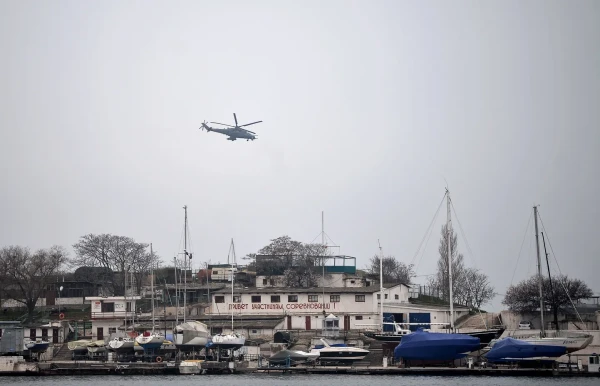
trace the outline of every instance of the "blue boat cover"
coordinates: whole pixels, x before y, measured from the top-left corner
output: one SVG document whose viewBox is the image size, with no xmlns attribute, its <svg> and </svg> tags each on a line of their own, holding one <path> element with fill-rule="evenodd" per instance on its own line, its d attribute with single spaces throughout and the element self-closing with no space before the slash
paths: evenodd
<svg viewBox="0 0 600 386">
<path fill-rule="evenodd" d="M 426 332 L 421 329 L 402 337 L 400 344 L 395 348 L 394 353 L 395 360 L 401 358 L 408 360 L 451 360 L 465 357 L 470 352 L 480 349 L 480 339 L 464 334 Z"/>
<path fill-rule="evenodd" d="M 567 353 L 566 346 L 542 345 L 532 344 L 532 343 L 522 340 L 506 337 L 496 342 L 485 356 L 490 362 L 500 362 L 513 361 L 516 359 L 525 359 L 543 357 L 559 357 Z"/>
</svg>

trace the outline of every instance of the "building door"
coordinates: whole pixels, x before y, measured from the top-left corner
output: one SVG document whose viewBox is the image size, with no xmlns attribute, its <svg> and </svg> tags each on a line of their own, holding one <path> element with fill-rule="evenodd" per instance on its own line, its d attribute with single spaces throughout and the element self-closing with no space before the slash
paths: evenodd
<svg viewBox="0 0 600 386">
<path fill-rule="evenodd" d="M 42 328 L 41 332 L 42 334 L 42 340 L 47 341 L 48 339 L 48 329 L 46 328 Z"/>
<path fill-rule="evenodd" d="M 344 318 L 344 329 L 345 331 L 349 331 L 350 329 L 350 317 L 349 315 L 345 315 Z"/>
<path fill-rule="evenodd" d="M 50 290 L 46 292 L 46 306 L 54 306 L 55 304 L 55 292 L 52 290 Z"/>
<path fill-rule="evenodd" d="M 30 329 L 30 334 L 29 336 L 30 340 L 36 340 L 36 329 L 34 328 L 35 329 Z"/>
<path fill-rule="evenodd" d="M 419 329 L 419 328 L 428 329 L 430 328 L 430 325 L 427 323 L 431 323 L 431 314 L 429 313 L 410 313 L 409 316 L 409 322 L 412 323 L 421 323 L 418 325 L 410 325 L 410 329 L 411 331 L 415 331 Z"/>
<path fill-rule="evenodd" d="M 104 339 L 103 334 L 103 329 L 102 327 L 98 327 L 97 330 L 97 340 L 102 340 Z"/>
<path fill-rule="evenodd" d="M 59 343 L 59 329 L 57 328 L 53 328 L 53 343 Z"/>
<path fill-rule="evenodd" d="M 311 330 L 311 316 L 305 316 L 305 321 L 306 327 L 305 325 L 306 330 Z"/>
<path fill-rule="evenodd" d="M 292 329 L 292 317 L 293 316 L 289 315 L 287 317 L 287 329 L 290 330 Z"/>
</svg>

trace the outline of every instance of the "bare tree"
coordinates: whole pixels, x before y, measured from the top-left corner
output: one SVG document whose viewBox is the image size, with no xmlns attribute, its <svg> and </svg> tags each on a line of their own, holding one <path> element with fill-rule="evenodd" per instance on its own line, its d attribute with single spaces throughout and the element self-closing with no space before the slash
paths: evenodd
<svg viewBox="0 0 600 386">
<path fill-rule="evenodd" d="M 255 255 L 248 255 L 248 259 L 255 259 L 251 264 L 254 266 L 258 275 L 270 277 L 283 275 L 283 279 L 284 285 L 291 287 L 313 287 L 317 285 L 319 275 L 317 271 L 323 261 L 324 256 L 327 256 L 327 248 L 320 244 L 308 244 L 293 240 L 288 236 L 283 236 L 272 240 L 270 244 L 264 247 Z"/>
<path fill-rule="evenodd" d="M 467 296 L 466 303 L 477 309 L 492 300 L 495 294 L 494 289 L 489 282 L 488 276 L 481 272 L 475 269 L 470 268 L 466 270 L 465 276 Z"/>
<path fill-rule="evenodd" d="M 383 279 L 384 283 L 399 283 L 410 284 L 412 279 L 415 275 L 414 269 L 412 264 L 408 265 L 399 261 L 393 256 L 383 256 Z M 380 257 L 376 255 L 370 259 L 367 270 L 370 276 L 379 280 L 380 272 Z"/>
<path fill-rule="evenodd" d="M 32 254 L 28 248 L 19 246 L 4 247 L 0 251 L 0 270 L 2 279 L 6 284 L 6 297 L 22 304 L 26 306 L 28 314 L 28 323 L 32 322 L 37 302 L 39 298 L 45 295 L 47 286 L 52 278 L 60 269 L 63 265 L 69 263 L 68 254 L 65 249 L 59 246 L 54 246 L 47 249 L 41 249 Z"/>
<path fill-rule="evenodd" d="M 142 284 L 143 278 L 149 271 L 153 264 L 155 265 L 158 258 L 155 253 L 152 257 L 148 250 L 148 244 L 135 242 L 132 238 L 107 234 L 96 235 L 90 234 L 81 237 L 79 242 L 73 245 L 74 250 L 76 251 L 77 257 L 73 260 L 73 264 L 81 266 L 102 267 L 112 270 L 115 274 L 109 284 L 112 292 L 117 295 L 123 295 L 125 292 L 125 279 L 124 275 L 134 274 L 136 286 L 139 294 Z"/>
<path fill-rule="evenodd" d="M 544 296 L 544 305 L 553 309 L 566 315 L 572 315 L 574 312 L 571 301 L 576 302 L 582 299 L 591 297 L 593 294 L 590 288 L 581 279 L 572 279 L 565 275 L 552 277 L 552 287 L 549 278 L 544 278 L 542 281 Z M 539 282 L 537 274 L 517 284 L 510 286 L 506 292 L 505 297 L 502 303 L 508 306 L 509 310 L 516 312 L 539 312 L 540 305 Z"/>
</svg>

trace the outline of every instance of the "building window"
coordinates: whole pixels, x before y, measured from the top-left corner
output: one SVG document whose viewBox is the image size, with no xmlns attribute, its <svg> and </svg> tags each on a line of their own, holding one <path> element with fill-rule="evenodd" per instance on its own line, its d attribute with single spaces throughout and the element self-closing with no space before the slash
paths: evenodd
<svg viewBox="0 0 600 386">
<path fill-rule="evenodd" d="M 258 330 L 254 329 L 250 331 L 255 334 L 258 332 L 256 331 Z"/>
<path fill-rule="evenodd" d="M 219 273 L 219 271 L 215 270 L 213 270 L 212 274 L 214 275 L 218 275 Z"/>
<path fill-rule="evenodd" d="M 261 301 L 261 296 L 259 295 L 253 295 L 251 298 L 252 303 L 260 303 Z"/>
<path fill-rule="evenodd" d="M 388 299 L 388 294 L 385 294 L 385 299 Z"/>
<path fill-rule="evenodd" d="M 355 302 L 365 302 L 365 295 L 355 295 Z"/>
<path fill-rule="evenodd" d="M 224 303 L 225 301 L 224 296 L 215 296 L 215 303 Z"/>
<path fill-rule="evenodd" d="M 288 302 L 298 302 L 298 295 L 288 295 Z"/>
<path fill-rule="evenodd" d="M 126 302 L 126 312 L 131 312 L 131 308 L 132 302 Z"/>
<path fill-rule="evenodd" d="M 268 280 L 266 279 L 267 278 L 263 279 L 263 285 L 267 285 L 268 284 Z"/>
<path fill-rule="evenodd" d="M 395 294 L 395 300 L 399 300 L 399 295 L 397 294 Z"/>
<path fill-rule="evenodd" d="M 30 338 L 31 340 L 35 340 L 36 338 L 36 331 L 38 330 L 34 329 L 30 329 Z"/>
<path fill-rule="evenodd" d="M 115 308 L 114 307 L 114 303 L 111 302 L 111 303 L 102 302 L 101 308 L 101 312 L 105 313 L 114 312 Z"/>
<path fill-rule="evenodd" d="M 233 298 L 233 303 L 241 303 L 241 296 L 239 295 L 234 295 Z"/>
<path fill-rule="evenodd" d="M 363 316 L 361 315 L 357 316 L 356 315 L 355 320 L 363 320 Z"/>
<path fill-rule="evenodd" d="M 340 295 L 330 295 L 330 302 L 340 302 Z"/>
<path fill-rule="evenodd" d="M 355 284 L 355 280 L 351 280 L 350 282 L 351 284 Z"/>
<path fill-rule="evenodd" d="M 271 295 L 271 303 L 280 303 L 280 295 Z"/>
<path fill-rule="evenodd" d="M 42 335 L 42 339 L 47 339 L 48 337 L 48 330 L 47 328 L 43 328 L 41 331 Z"/>
<path fill-rule="evenodd" d="M 377 294 L 377 298 L 379 301 L 381 297 L 380 294 Z"/>
<path fill-rule="evenodd" d="M 270 285 L 273 286 L 275 285 L 275 283 L 274 279 L 270 279 Z"/>
<path fill-rule="evenodd" d="M 308 295 L 308 302 L 318 302 L 318 295 Z"/>
<path fill-rule="evenodd" d="M 109 327 L 108 330 L 109 335 L 112 334 L 116 334 L 116 327 Z"/>
</svg>

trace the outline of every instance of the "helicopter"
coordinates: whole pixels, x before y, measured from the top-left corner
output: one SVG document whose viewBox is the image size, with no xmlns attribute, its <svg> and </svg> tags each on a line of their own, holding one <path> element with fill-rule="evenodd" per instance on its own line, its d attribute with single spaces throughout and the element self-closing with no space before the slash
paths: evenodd
<svg viewBox="0 0 600 386">
<path fill-rule="evenodd" d="M 233 113 L 234 118 L 235 122 L 235 126 L 216 122 L 211 122 L 209 123 L 222 125 L 229 127 L 223 129 L 213 128 L 207 125 L 206 121 L 204 121 L 199 129 L 205 130 L 210 133 L 211 131 L 223 134 L 228 136 L 227 140 L 234 141 L 239 138 L 248 140 L 253 140 L 257 139 L 256 133 L 249 130 L 243 128 L 263 121 L 258 121 L 242 125 L 238 125 L 237 117 L 235 113 Z"/>
</svg>

